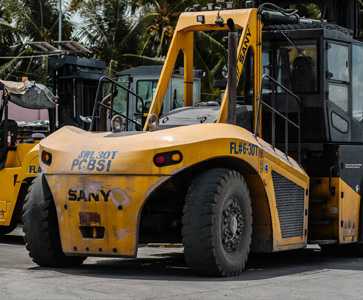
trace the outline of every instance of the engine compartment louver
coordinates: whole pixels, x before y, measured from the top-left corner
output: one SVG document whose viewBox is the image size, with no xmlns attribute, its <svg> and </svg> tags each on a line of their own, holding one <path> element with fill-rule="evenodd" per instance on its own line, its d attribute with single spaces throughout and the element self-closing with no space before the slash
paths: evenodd
<svg viewBox="0 0 363 300">
<path fill-rule="evenodd" d="M 304 236 L 304 189 L 300 187 L 293 182 L 279 174 L 273 171 L 272 174 L 276 201 L 279 218 L 280 222 L 282 237 L 283 238 L 301 237 Z"/>
</svg>

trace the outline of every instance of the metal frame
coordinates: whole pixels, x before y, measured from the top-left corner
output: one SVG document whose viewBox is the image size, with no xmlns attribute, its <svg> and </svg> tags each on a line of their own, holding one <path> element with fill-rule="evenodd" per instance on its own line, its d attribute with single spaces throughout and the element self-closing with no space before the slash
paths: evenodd
<svg viewBox="0 0 363 300">
<path fill-rule="evenodd" d="M 143 108 L 144 106 L 144 102 L 143 98 L 139 96 L 135 93 L 129 89 L 125 87 L 113 79 L 112 79 L 107 76 L 102 76 L 99 80 L 99 81 L 96 94 L 95 102 L 92 115 L 92 119 L 89 131 L 92 131 L 95 126 L 95 122 L 97 110 L 99 106 L 101 106 L 108 110 L 109 110 L 114 113 L 121 116 L 127 120 L 127 122 L 130 122 L 137 126 L 137 127 L 141 129 L 143 125 L 131 119 L 127 116 L 121 113 L 116 111 L 110 106 L 103 104 L 101 100 L 100 102 L 100 97 L 102 89 L 102 85 L 104 82 L 108 82 L 112 83 L 113 88 L 116 86 L 126 91 L 130 94 L 134 96 L 141 101 L 142 105 Z M 128 96 L 128 100 L 129 102 L 129 98 Z"/>
</svg>

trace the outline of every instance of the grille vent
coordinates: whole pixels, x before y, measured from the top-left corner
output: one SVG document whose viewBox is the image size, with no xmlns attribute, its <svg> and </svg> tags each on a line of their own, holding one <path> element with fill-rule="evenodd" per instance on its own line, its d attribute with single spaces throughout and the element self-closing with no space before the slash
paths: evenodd
<svg viewBox="0 0 363 300">
<path fill-rule="evenodd" d="M 300 187 L 291 181 L 277 173 L 273 171 L 272 174 L 274 187 L 277 206 L 281 229 L 283 239 L 284 238 L 300 237 L 304 236 L 304 189 Z"/>
</svg>

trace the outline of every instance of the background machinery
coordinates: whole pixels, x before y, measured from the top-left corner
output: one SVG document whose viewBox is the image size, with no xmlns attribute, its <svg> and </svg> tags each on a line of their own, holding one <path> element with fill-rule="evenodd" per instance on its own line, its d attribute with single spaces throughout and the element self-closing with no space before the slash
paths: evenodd
<svg viewBox="0 0 363 300">
<path fill-rule="evenodd" d="M 39 173 L 39 165 L 37 152 L 34 148 L 42 138 L 44 138 L 49 132 L 49 126 L 47 121 L 40 120 L 32 122 L 17 122 L 13 119 L 9 119 L 9 105 L 13 104 L 12 108 L 24 107 L 28 110 L 56 110 L 56 99 L 45 87 L 28 82 L 29 87 L 25 87 L 26 84 L 9 82 L 0 83 L 0 181 L 1 185 L 0 202 L 0 235 L 10 233 L 21 220 L 22 205 L 29 185 L 34 177 Z M 19 89 L 10 93 L 3 83 Z"/>
<path fill-rule="evenodd" d="M 1 135 L 0 144 L 0 186 L 1 190 L 0 199 L 0 235 L 10 233 L 21 221 L 21 213 L 24 199 L 31 181 L 36 177 L 40 170 L 36 146 L 40 140 L 64 125 L 85 126 L 80 120 L 80 116 L 91 114 L 95 99 L 99 79 L 103 76 L 105 66 L 104 62 L 84 57 L 86 50 L 72 42 L 63 42 L 62 49 L 67 54 L 49 58 L 49 71 L 50 85 L 53 84 L 53 92 L 59 96 L 55 97 L 45 86 L 28 81 L 24 83 L 7 82 L 8 87 L 0 83 L 2 93 L 0 109 L 0 129 Z M 33 43 L 32 46 L 43 51 L 45 49 L 55 49 L 52 45 L 44 43 Z"/>
</svg>

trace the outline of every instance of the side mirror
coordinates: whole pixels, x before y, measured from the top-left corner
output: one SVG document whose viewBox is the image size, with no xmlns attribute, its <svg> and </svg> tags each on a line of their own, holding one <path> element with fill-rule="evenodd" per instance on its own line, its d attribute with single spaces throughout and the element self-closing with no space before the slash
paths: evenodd
<svg viewBox="0 0 363 300">
<path fill-rule="evenodd" d="M 88 117 L 80 115 L 80 120 L 85 123 L 87 124 L 91 124 L 92 122 L 92 117 Z"/>
</svg>

